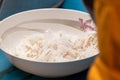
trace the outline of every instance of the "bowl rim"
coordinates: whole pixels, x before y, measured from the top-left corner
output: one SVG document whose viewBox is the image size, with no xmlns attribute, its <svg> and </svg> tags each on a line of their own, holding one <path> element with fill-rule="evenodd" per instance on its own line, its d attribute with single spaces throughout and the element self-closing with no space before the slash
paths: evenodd
<svg viewBox="0 0 120 80">
<path fill-rule="evenodd" d="M 7 17 L 0 21 L 0 23 L 4 22 L 4 21 L 8 20 L 8 19 L 13 17 L 19 15 L 26 13 L 38 11 L 45 11 L 52 10 L 63 11 L 67 11 L 74 12 L 82 14 L 91 15 L 89 13 L 77 10 L 69 9 L 56 8 L 44 8 L 40 9 L 35 9 L 23 11 L 19 12 Z"/>
</svg>

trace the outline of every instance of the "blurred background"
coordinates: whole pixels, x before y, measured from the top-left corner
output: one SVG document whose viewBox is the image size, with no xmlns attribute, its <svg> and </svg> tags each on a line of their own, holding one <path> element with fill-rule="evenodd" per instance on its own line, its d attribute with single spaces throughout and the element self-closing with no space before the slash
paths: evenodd
<svg viewBox="0 0 120 80">
<path fill-rule="evenodd" d="M 85 12 L 87 11 L 83 4 L 82 0 L 0 0 L 1 1 L 0 4 L 2 3 L 1 9 L 0 12 L 0 20 L 1 20 L 13 14 L 23 11 L 35 9 L 46 8 L 57 8 L 55 7 L 61 8 L 72 9 L 76 10 L 85 11 Z"/>
</svg>

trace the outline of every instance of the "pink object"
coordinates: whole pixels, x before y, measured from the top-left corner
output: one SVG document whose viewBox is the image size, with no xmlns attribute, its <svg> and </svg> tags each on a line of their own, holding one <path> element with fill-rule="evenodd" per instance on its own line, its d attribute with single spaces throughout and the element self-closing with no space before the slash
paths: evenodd
<svg viewBox="0 0 120 80">
<path fill-rule="evenodd" d="M 95 27 L 90 25 L 92 23 L 93 23 L 92 19 L 84 20 L 81 18 L 79 18 L 80 25 L 80 29 L 85 32 L 86 30 L 87 32 L 87 29 L 94 31 L 96 31 L 96 28 Z"/>
</svg>

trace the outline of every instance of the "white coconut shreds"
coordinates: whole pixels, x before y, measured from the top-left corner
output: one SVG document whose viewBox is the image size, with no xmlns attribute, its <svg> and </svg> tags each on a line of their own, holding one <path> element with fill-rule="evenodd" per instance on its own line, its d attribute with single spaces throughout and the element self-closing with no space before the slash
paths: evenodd
<svg viewBox="0 0 120 80">
<path fill-rule="evenodd" d="M 96 32 L 85 32 L 83 36 L 79 36 L 71 34 L 68 34 L 64 31 L 60 31 L 56 32 L 50 32 L 35 34 L 31 35 L 24 39 L 18 44 L 14 50 L 11 50 L 12 54 L 13 54 L 18 57 L 25 59 L 32 60 L 40 62 L 64 62 L 78 60 L 86 58 L 94 55 L 99 53 L 97 46 L 97 41 Z"/>
</svg>

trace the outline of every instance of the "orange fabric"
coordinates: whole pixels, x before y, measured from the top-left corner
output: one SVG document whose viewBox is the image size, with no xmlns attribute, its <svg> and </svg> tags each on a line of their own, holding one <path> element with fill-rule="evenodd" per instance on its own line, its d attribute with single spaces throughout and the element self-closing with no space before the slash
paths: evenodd
<svg viewBox="0 0 120 80">
<path fill-rule="evenodd" d="M 88 74 L 88 80 L 120 80 L 120 1 L 118 0 L 93 0 L 95 1 L 94 4 L 95 12 L 94 10 L 95 14 L 95 19 L 98 30 L 98 37 L 100 53 L 99 55 L 93 64 Z"/>
</svg>

